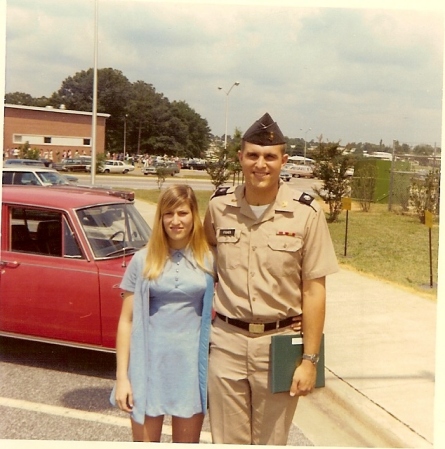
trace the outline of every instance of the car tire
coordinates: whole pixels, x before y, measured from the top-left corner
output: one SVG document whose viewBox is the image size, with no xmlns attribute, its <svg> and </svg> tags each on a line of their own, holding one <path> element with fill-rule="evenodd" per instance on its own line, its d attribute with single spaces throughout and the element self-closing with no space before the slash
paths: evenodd
<svg viewBox="0 0 445 449">
<path fill-rule="evenodd" d="M 128 170 L 124 170 L 123 173 L 124 174 L 128 173 Z"/>
<path fill-rule="evenodd" d="M 110 173 L 110 170 L 109 169 L 105 169 L 104 172 L 105 173 Z"/>
</svg>

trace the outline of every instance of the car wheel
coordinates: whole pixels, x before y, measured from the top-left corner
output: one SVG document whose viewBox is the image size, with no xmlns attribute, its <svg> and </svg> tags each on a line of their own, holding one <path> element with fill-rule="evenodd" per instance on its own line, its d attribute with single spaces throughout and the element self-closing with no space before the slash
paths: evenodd
<svg viewBox="0 0 445 449">
<path fill-rule="evenodd" d="M 129 173 L 127 172 L 129 171 L 125 169 L 123 172 L 123 174 Z"/>
<path fill-rule="evenodd" d="M 109 169 L 105 169 L 104 172 L 106 173 L 110 173 L 110 170 Z"/>
</svg>

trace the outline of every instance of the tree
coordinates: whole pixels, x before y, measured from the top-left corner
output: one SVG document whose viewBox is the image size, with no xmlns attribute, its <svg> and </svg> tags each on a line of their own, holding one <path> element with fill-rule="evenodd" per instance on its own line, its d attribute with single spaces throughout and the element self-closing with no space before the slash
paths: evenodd
<svg viewBox="0 0 445 449">
<path fill-rule="evenodd" d="M 118 70 L 110 68 L 98 69 L 97 76 L 98 85 L 97 92 L 97 112 L 110 114 L 106 126 L 106 148 L 112 151 L 119 151 L 123 146 L 123 136 L 124 132 L 123 119 L 125 112 L 131 89 L 131 84 L 127 78 Z M 83 111 L 92 111 L 93 105 L 93 94 L 94 72 L 91 68 L 86 71 L 77 72 L 74 76 L 66 78 L 62 83 L 61 88 L 51 96 L 51 102 L 54 107 L 58 107 L 63 103 L 67 109 Z"/>
<path fill-rule="evenodd" d="M 431 170 L 424 179 L 418 178 L 413 179 L 410 192 L 410 203 L 414 208 L 418 216 L 421 223 L 425 224 L 425 211 L 428 211 L 438 216 L 439 211 L 440 189 L 440 174 L 438 170 Z"/>
<path fill-rule="evenodd" d="M 354 196 L 360 204 L 362 211 L 367 212 L 370 210 L 371 204 L 374 198 L 374 193 L 376 184 L 377 172 L 376 166 L 371 163 L 365 163 L 354 171 L 354 176 L 351 181 L 352 192 Z"/>
<path fill-rule="evenodd" d="M 173 116 L 181 121 L 186 126 L 186 133 L 184 134 L 185 142 L 183 142 L 184 148 L 184 154 L 190 154 L 195 157 L 203 157 L 210 143 L 210 129 L 207 120 L 203 118 L 192 109 L 188 104 L 183 101 L 174 101 L 171 105 L 171 111 Z"/>
<path fill-rule="evenodd" d="M 323 183 L 321 188 L 314 188 L 314 191 L 328 204 L 329 208 L 328 222 L 333 222 L 337 221 L 342 209 L 342 198 L 350 192 L 349 180 L 346 176 L 346 170 L 353 164 L 353 158 L 348 154 L 343 154 L 344 150 L 339 148 L 339 143 L 323 143 L 320 138 L 318 147 L 314 152 L 312 156 L 315 161 L 315 172 L 317 176 Z"/>
</svg>

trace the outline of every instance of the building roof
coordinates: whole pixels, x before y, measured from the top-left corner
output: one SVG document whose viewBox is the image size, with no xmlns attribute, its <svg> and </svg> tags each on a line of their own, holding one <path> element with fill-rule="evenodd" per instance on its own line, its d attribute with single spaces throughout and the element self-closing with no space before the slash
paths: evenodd
<svg viewBox="0 0 445 449">
<path fill-rule="evenodd" d="M 63 108 L 63 107 L 59 108 L 49 107 L 51 106 L 43 107 L 29 106 L 13 104 L 4 104 L 5 108 L 28 110 L 47 112 L 62 113 L 62 114 L 83 115 L 92 116 L 92 112 L 85 111 L 69 110 Z M 111 114 L 103 113 L 97 113 L 97 115 L 105 118 L 109 118 Z"/>
</svg>

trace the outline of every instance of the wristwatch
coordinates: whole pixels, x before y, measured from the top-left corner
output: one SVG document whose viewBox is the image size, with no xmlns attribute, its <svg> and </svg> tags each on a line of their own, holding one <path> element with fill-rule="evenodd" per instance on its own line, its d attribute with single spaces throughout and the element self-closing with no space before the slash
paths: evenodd
<svg viewBox="0 0 445 449">
<path fill-rule="evenodd" d="M 303 360 L 307 360 L 311 362 L 313 365 L 317 365 L 317 364 L 319 360 L 319 354 L 303 354 L 302 357 Z"/>
</svg>

